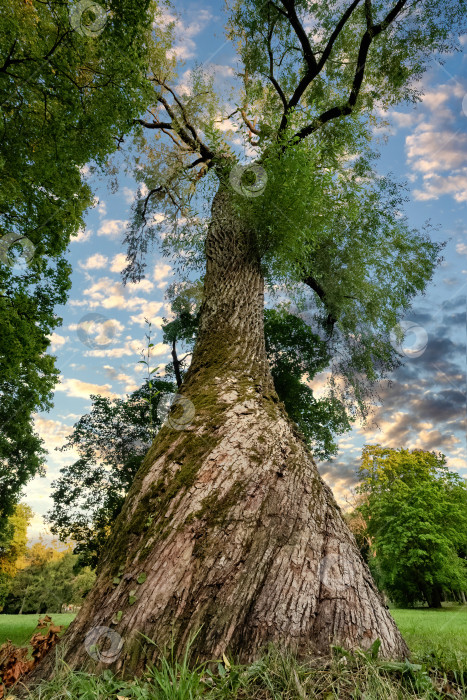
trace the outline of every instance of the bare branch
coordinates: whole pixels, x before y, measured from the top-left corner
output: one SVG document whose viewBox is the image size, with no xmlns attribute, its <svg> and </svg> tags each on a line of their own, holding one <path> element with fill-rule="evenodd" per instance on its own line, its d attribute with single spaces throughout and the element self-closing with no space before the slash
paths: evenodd
<svg viewBox="0 0 467 700">
<path fill-rule="evenodd" d="M 345 12 L 342 16 L 335 29 L 330 37 L 317 67 L 317 75 L 322 70 L 330 54 L 335 43 L 354 11 L 360 3 L 361 0 L 354 0 L 354 1 Z"/>
<path fill-rule="evenodd" d="M 296 13 L 294 0 L 280 0 L 285 8 L 287 17 L 296 34 L 299 41 L 302 47 L 304 58 L 309 70 L 316 70 L 317 65 L 310 41 L 306 32 Z"/>
<path fill-rule="evenodd" d="M 252 134 L 254 134 L 258 136 L 260 136 L 260 132 L 256 127 L 248 118 L 246 114 L 245 109 L 240 109 L 240 113 L 245 124 L 248 128 Z"/>
<path fill-rule="evenodd" d="M 172 129 L 172 122 L 159 122 L 161 121 L 148 122 L 142 119 L 134 119 L 133 122 L 141 125 L 148 129 Z"/>
<path fill-rule="evenodd" d="M 321 71 L 329 58 L 333 47 L 337 39 L 351 16 L 361 0 L 354 0 L 341 18 L 331 36 L 322 54 L 319 63 L 314 58 L 314 64 L 309 67 L 297 86 L 289 102 L 283 117 L 279 129 L 279 133 L 286 129 L 288 119 L 288 114 L 289 110 L 297 106 L 306 89 Z"/>
<path fill-rule="evenodd" d="M 372 5 L 371 0 L 365 0 L 365 13 L 367 24 L 367 29 L 371 29 L 373 26 L 372 9 Z"/>
<path fill-rule="evenodd" d="M 326 325 L 330 333 L 332 332 L 334 325 L 337 321 L 337 319 L 331 311 L 329 310 L 326 297 L 326 293 L 317 281 L 310 275 L 303 279 L 303 283 L 310 287 L 317 295 L 324 305 L 328 312 L 326 320 Z"/>
<path fill-rule="evenodd" d="M 350 93 L 347 102 L 342 105 L 333 107 L 323 113 L 310 124 L 300 130 L 294 135 L 293 140 L 299 139 L 300 140 L 311 134 L 332 119 L 350 114 L 353 110 L 358 98 L 363 81 L 369 49 L 373 40 L 393 22 L 403 9 L 408 0 L 398 0 L 398 1 L 382 22 L 366 30 L 361 39 L 357 61 L 357 64 Z"/>
<path fill-rule="evenodd" d="M 276 21 L 274 21 L 271 26 L 268 32 L 267 43 L 267 47 L 269 59 L 269 73 L 268 77 L 274 87 L 282 102 L 284 109 L 284 113 L 287 109 L 288 105 L 287 100 L 283 91 L 279 83 L 274 75 L 274 57 L 271 43 Z"/>
</svg>

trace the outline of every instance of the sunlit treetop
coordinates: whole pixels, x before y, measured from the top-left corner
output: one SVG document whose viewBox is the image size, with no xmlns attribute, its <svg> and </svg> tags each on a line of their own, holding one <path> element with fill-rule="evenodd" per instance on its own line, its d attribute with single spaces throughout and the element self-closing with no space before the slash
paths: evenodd
<svg viewBox="0 0 467 700">
<path fill-rule="evenodd" d="M 424 291 L 440 258 L 441 246 L 430 241 L 428 223 L 423 231 L 412 230 L 402 212 L 405 199 L 404 187 L 390 176 L 377 175 L 375 168 L 374 130 L 380 111 L 401 103 L 415 102 L 421 98 L 420 80 L 431 61 L 460 48 L 458 38 L 466 27 L 466 2 L 434 0 L 361 0 L 320 3 L 289 0 L 233 2 L 227 7 L 226 32 L 237 46 L 238 66 L 230 97 L 214 93 L 214 76 L 197 68 L 179 91 L 174 66 L 152 65 L 153 106 L 138 121 L 135 148 L 129 158 L 140 186 L 131 227 L 126 238 L 129 264 L 124 278 L 139 279 L 144 273 L 146 251 L 152 240 L 162 233 L 162 249 L 177 261 L 179 269 L 202 269 L 204 240 L 209 220 L 209 203 L 219 186 L 231 192 L 231 200 L 247 230 L 255 232 L 257 247 L 270 292 L 279 288 L 307 308 L 332 347 L 334 375 L 344 377 L 344 393 L 351 393 L 362 411 L 370 384 L 401 363 L 388 338 L 416 295 Z M 250 157 L 250 169 L 239 169 L 239 133 Z"/>
<path fill-rule="evenodd" d="M 67 2 L 60 0 L 0 0 L 0 327 L 0 520 L 10 514 L 23 486 L 41 467 L 44 451 L 31 423 L 33 411 L 49 409 L 52 390 L 58 378 L 53 357 L 47 354 L 51 334 L 61 321 L 56 312 L 57 305 L 65 303 L 70 286 L 71 267 L 66 259 L 66 250 L 72 236 L 76 235 L 83 222 L 83 214 L 93 201 L 92 193 L 85 176 L 86 167 L 100 168 L 147 104 L 150 87 L 146 79 L 149 53 L 153 62 L 164 59 L 170 35 L 152 27 L 152 22 L 162 11 L 148 0 L 105 0 L 97 5 L 86 0 Z M 14 265 L 22 248 L 28 263 Z"/>
</svg>

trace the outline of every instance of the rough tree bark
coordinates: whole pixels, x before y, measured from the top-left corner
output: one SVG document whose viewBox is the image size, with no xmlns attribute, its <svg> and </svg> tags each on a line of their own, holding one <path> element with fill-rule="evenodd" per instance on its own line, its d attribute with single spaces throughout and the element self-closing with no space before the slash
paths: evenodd
<svg viewBox="0 0 467 700">
<path fill-rule="evenodd" d="M 379 637 L 383 657 L 401 658 L 409 652 L 378 591 L 329 488 L 324 484 L 305 444 L 278 401 L 267 362 L 263 328 L 263 282 L 260 263 L 254 249 L 254 236 L 244 229 L 231 208 L 227 192 L 221 189 L 214 199 L 206 247 L 207 264 L 200 330 L 192 363 L 180 393 L 195 404 L 195 416 L 185 431 L 163 426 L 133 484 L 113 530 L 94 588 L 65 636 L 65 660 L 72 668 L 83 667 L 89 659 L 83 640 L 92 628 L 106 626 L 119 634 L 124 642 L 112 667 L 133 673 L 138 672 L 160 652 L 139 634 L 155 640 L 159 648 L 172 642 L 179 654 L 193 634 L 199 630 L 192 651 L 202 659 L 217 658 L 223 651 L 247 662 L 255 658 L 266 643 L 275 642 L 300 654 L 329 651 L 330 643 L 367 648 Z M 49 658 L 39 673 L 44 677 L 53 664 Z"/>
</svg>

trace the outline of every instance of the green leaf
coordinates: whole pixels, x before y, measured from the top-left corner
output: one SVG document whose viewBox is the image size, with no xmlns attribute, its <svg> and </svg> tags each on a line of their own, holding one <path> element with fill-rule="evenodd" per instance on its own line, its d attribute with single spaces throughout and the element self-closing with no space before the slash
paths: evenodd
<svg viewBox="0 0 467 700">
<path fill-rule="evenodd" d="M 147 577 L 147 575 L 145 572 L 141 572 L 137 579 L 137 583 L 140 584 L 144 583 Z"/>
<path fill-rule="evenodd" d="M 381 641 L 380 639 L 376 639 L 370 648 L 370 654 L 372 659 L 375 660 L 377 659 L 380 647 L 381 647 Z"/>
<path fill-rule="evenodd" d="M 115 576 L 117 577 L 114 577 L 113 582 L 114 585 L 118 585 L 121 581 L 121 578 L 119 576 Z"/>
<path fill-rule="evenodd" d="M 131 595 L 130 594 L 128 601 L 130 606 L 134 604 L 136 601 L 136 597 Z"/>
<path fill-rule="evenodd" d="M 218 666 L 218 672 L 221 677 L 225 677 L 226 673 L 226 671 L 224 667 L 221 663 L 218 663 L 217 668 Z"/>
</svg>

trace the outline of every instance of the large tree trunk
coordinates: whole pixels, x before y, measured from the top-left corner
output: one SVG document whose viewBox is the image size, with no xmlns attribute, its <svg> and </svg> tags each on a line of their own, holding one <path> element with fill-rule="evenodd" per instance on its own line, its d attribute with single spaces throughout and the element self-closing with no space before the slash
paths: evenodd
<svg viewBox="0 0 467 700">
<path fill-rule="evenodd" d="M 178 654 L 197 631 L 192 651 L 203 659 L 217 658 L 223 651 L 245 662 L 254 659 L 266 643 L 275 642 L 298 653 L 329 652 L 330 643 L 367 648 L 379 637 L 384 657 L 403 657 L 409 652 L 382 599 L 329 488 L 322 481 L 310 454 L 277 398 L 266 358 L 263 327 L 263 279 L 252 236 L 244 229 L 231 208 L 227 192 L 220 189 L 215 198 L 206 246 L 207 265 L 200 331 L 191 366 L 180 393 L 194 403 L 195 414 L 190 424 L 180 430 L 167 425 L 161 429 L 135 480 L 111 535 L 94 587 L 65 637 L 67 664 L 81 668 L 89 658 L 83 641 L 92 628 L 107 627 L 113 630 L 113 668 L 137 673 L 159 653 L 159 649 L 172 641 Z M 156 642 L 158 648 L 146 642 L 140 632 Z"/>
</svg>

